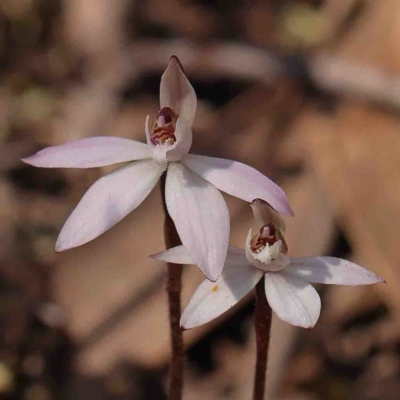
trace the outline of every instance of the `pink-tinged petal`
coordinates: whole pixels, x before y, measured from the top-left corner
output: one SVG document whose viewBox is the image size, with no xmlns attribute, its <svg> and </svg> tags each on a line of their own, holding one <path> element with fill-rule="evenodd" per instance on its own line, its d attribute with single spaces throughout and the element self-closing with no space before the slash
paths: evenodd
<svg viewBox="0 0 400 400">
<path fill-rule="evenodd" d="M 85 194 L 64 225 L 57 240 L 56 251 L 61 252 L 82 245 L 94 239 L 115 225 L 142 203 L 154 187 L 165 169 L 151 160 L 142 160 L 126 166 L 106 175 L 95 182 Z"/>
<path fill-rule="evenodd" d="M 195 117 L 197 106 L 197 100 L 195 92 L 192 86 L 186 77 L 181 64 L 179 60 L 176 56 L 172 56 L 166 69 L 161 79 L 160 90 L 160 109 L 168 107 L 175 111 L 179 117 L 185 118 L 191 126 Z"/>
<path fill-rule="evenodd" d="M 306 328 L 312 328 L 318 320 L 320 313 L 321 305 L 321 301 L 319 296 L 315 289 L 308 283 L 291 275 L 280 272 L 281 273 L 265 273 L 265 288 L 268 301 L 271 307 L 279 318 L 295 326 Z"/>
<path fill-rule="evenodd" d="M 36 167 L 55 168 L 86 168 L 106 166 L 117 163 L 135 160 L 146 159 L 151 157 L 151 152 L 145 144 L 135 141 L 127 139 L 114 137 L 91 137 L 57 146 L 46 148 L 33 155 L 22 160 L 26 163 Z"/>
<path fill-rule="evenodd" d="M 180 245 L 152 255 L 150 257 L 156 260 L 161 261 L 177 264 L 192 264 L 194 263 L 192 259 L 183 245 Z"/>
<path fill-rule="evenodd" d="M 268 203 L 263 200 L 259 199 L 255 199 L 250 205 L 252 209 L 253 213 L 255 219 L 257 224 L 260 228 L 265 225 L 272 223 L 279 229 L 282 231 L 286 231 L 286 226 L 285 222 L 278 212 L 276 212 Z"/>
<path fill-rule="evenodd" d="M 220 192 L 214 187 L 180 163 L 170 163 L 168 169 L 166 183 L 166 204 L 181 240 L 193 260 L 210 280 L 215 281 L 221 273 L 227 253 L 228 248 L 230 223 L 228 210 L 225 202 Z"/>
<path fill-rule="evenodd" d="M 285 194 L 281 188 L 261 173 L 253 168 L 242 163 L 231 160 L 188 154 L 183 161 L 185 165 L 222 191 L 251 203 L 255 199 L 259 198 L 271 204 L 276 210 L 285 214 L 294 215 L 290 207 Z"/>
<path fill-rule="evenodd" d="M 167 160 L 170 162 L 178 161 L 182 159 L 186 155 L 187 155 L 191 147 L 192 143 L 192 131 L 191 127 L 187 121 L 183 118 L 178 118 L 175 131 L 176 142 L 171 150 L 167 150 Z"/>
<path fill-rule="evenodd" d="M 198 287 L 183 312 L 180 323 L 182 328 L 189 329 L 202 325 L 216 318 L 232 307 L 243 298 L 246 294 L 250 292 L 263 276 L 263 272 L 246 263 L 243 264 L 231 263 L 227 260 L 222 274 L 216 282 L 211 282 L 208 280 L 203 281 Z M 244 261 L 245 261 L 244 255 L 242 254 Z"/>
<path fill-rule="evenodd" d="M 309 258 L 291 258 L 291 262 L 285 270 L 285 272 L 290 274 L 303 280 L 309 282 L 328 284 L 347 285 L 368 285 L 383 282 L 385 282 L 384 279 L 372 272 L 352 262 L 338 258 L 330 257 L 313 257 Z"/>
<path fill-rule="evenodd" d="M 194 263 L 188 252 L 183 245 L 180 245 L 155 254 L 150 256 L 152 258 L 156 260 L 161 261 L 177 264 L 194 264 Z M 248 264 L 245 254 L 244 250 L 233 246 L 229 246 L 227 256 L 226 262 L 229 262 L 230 265 L 243 265 Z"/>
</svg>

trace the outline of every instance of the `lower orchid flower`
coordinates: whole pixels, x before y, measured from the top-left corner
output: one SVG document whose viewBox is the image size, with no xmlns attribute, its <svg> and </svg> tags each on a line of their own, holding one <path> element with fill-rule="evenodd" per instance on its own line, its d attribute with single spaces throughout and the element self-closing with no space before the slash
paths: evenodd
<svg viewBox="0 0 400 400">
<path fill-rule="evenodd" d="M 318 320 L 320 314 L 321 302 L 319 295 L 310 283 L 317 283 L 343 285 L 368 285 L 385 281 L 381 277 L 354 263 L 338 258 L 328 257 L 295 258 L 286 256 L 287 246 L 282 233 L 285 229 L 284 222 L 278 213 L 262 200 L 256 199 L 251 205 L 259 231 L 253 236 L 251 228 L 248 234 L 244 250 L 230 245 L 222 274 L 216 282 L 203 281 L 196 290 L 182 314 L 180 326 L 184 329 L 190 329 L 206 323 L 219 316 L 232 307 L 254 288 L 263 276 L 265 277 L 265 294 L 270 305 L 279 318 L 293 325 L 305 328 L 312 328 Z M 179 246 L 151 256 L 155 259 L 180 264 L 194 264 L 184 246 Z"/>
<path fill-rule="evenodd" d="M 194 261 L 208 278 L 215 281 L 220 275 L 227 252 L 229 240 L 229 212 L 220 190 L 247 201 L 257 197 L 263 198 L 283 213 L 293 214 L 282 189 L 258 171 L 242 163 L 224 159 L 188 154 L 192 143 L 192 132 L 191 127 L 196 111 L 197 99 L 193 88 L 185 75 L 178 58 L 172 57 L 161 79 L 160 90 L 160 110 L 156 120 L 150 127 L 148 117 L 145 126 L 147 144 L 128 139 L 113 137 L 95 137 L 47 148 L 22 160 L 26 163 L 37 167 L 56 168 L 88 168 L 106 166 L 118 163 L 135 161 L 102 177 L 87 191 L 62 228 L 56 243 L 56 251 L 61 252 L 84 244 L 96 238 L 111 228 L 140 205 L 153 189 L 164 172 L 167 171 L 165 190 L 166 205 L 182 242 Z"/>
</svg>

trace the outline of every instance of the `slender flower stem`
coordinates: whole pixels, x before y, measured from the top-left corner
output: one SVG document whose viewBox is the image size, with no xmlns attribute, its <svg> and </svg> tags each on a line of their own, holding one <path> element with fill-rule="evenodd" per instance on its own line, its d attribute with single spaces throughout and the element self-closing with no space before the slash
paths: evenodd
<svg viewBox="0 0 400 400">
<path fill-rule="evenodd" d="M 167 263 L 168 272 L 167 281 L 167 289 L 169 305 L 169 313 L 172 351 L 172 358 L 170 372 L 170 378 L 168 392 L 168 400 L 182 400 L 183 384 L 184 362 L 184 344 L 182 331 L 180 327 L 181 305 L 181 287 L 182 265 L 170 263 Z M 166 246 L 169 248 L 182 244 L 173 222 L 166 207 L 165 196 L 165 190 L 166 172 L 161 178 L 161 186 L 165 219 L 164 231 Z"/>
<path fill-rule="evenodd" d="M 264 277 L 256 284 L 255 292 L 256 296 L 255 319 L 256 344 L 257 348 L 256 359 L 256 365 L 253 396 L 253 400 L 264 400 L 265 395 L 266 377 L 269 345 L 271 325 L 272 315 L 272 311 L 265 294 Z"/>
</svg>

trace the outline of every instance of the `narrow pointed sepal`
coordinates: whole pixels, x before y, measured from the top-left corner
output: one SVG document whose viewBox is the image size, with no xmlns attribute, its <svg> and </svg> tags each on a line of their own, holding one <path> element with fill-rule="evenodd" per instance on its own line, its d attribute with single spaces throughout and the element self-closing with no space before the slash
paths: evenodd
<svg viewBox="0 0 400 400">
<path fill-rule="evenodd" d="M 196 290 L 182 314 L 181 321 L 181 327 L 186 330 L 200 326 L 216 318 L 231 308 L 238 302 L 248 293 L 249 293 L 263 276 L 263 272 L 248 264 L 231 263 L 227 260 L 223 273 L 216 282 L 211 282 L 207 280 L 203 281 Z M 243 260 L 245 260 L 244 254 L 242 252 Z"/>
<path fill-rule="evenodd" d="M 61 252 L 84 244 L 96 238 L 111 228 L 142 203 L 154 187 L 165 169 L 151 160 L 142 160 L 116 170 L 96 181 L 85 194 L 64 225 L 56 242 L 56 251 Z"/>
<path fill-rule="evenodd" d="M 105 166 L 117 163 L 136 160 L 146 159 L 151 157 L 151 152 L 144 143 L 117 137 L 94 137 L 92 138 L 87 138 L 57 146 L 49 147 L 44 149 L 29 157 L 22 159 L 22 161 L 33 166 L 47 168 L 88 168 Z"/>
<path fill-rule="evenodd" d="M 309 282 L 326 284 L 347 285 L 357 286 L 358 285 L 367 285 L 385 282 L 383 278 L 372 272 L 352 262 L 338 258 L 332 257 L 311 257 L 307 258 L 291 258 L 291 263 L 284 271 L 296 277 Z"/>
<path fill-rule="evenodd" d="M 213 186 L 180 163 L 170 163 L 168 169 L 166 183 L 166 203 L 169 213 L 175 224 L 178 233 L 183 244 L 193 260 L 210 280 L 215 281 L 221 273 L 226 257 L 228 248 L 230 223 L 228 209 L 221 193 Z"/>
<path fill-rule="evenodd" d="M 154 259 L 154 260 L 177 264 L 192 264 L 194 263 L 192 259 L 187 251 L 183 245 L 180 245 L 152 255 L 150 257 Z"/>
<path fill-rule="evenodd" d="M 250 203 L 255 199 L 259 198 L 267 202 L 277 211 L 289 215 L 294 215 L 291 209 L 284 191 L 276 184 L 261 173 L 253 168 L 242 163 L 230 160 L 218 158 L 188 154 L 183 161 L 186 166 L 222 191 L 246 201 Z"/>
<path fill-rule="evenodd" d="M 280 319 L 295 326 L 306 328 L 310 328 L 314 327 L 319 318 L 321 307 L 321 301 L 319 296 L 315 289 L 308 283 L 302 280 L 288 274 L 281 272 L 276 273 L 265 273 L 265 287 L 267 299 L 271 307 Z"/>
</svg>

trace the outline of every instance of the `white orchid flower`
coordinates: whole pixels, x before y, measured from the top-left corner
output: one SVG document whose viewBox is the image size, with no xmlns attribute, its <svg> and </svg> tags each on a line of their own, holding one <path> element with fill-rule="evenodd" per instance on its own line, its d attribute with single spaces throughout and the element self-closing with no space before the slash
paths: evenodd
<svg viewBox="0 0 400 400">
<path fill-rule="evenodd" d="M 320 314 L 321 303 L 319 295 L 310 282 L 316 283 L 346 285 L 366 285 L 383 282 L 382 278 L 360 266 L 348 261 L 332 257 L 290 258 L 285 255 L 287 247 L 281 231 L 285 230 L 285 224 L 281 218 L 275 211 L 262 201 L 257 199 L 251 204 L 260 232 L 253 236 L 251 228 L 246 240 L 245 250 L 230 246 L 222 274 L 216 282 L 206 280 L 199 285 L 182 314 L 181 325 L 183 329 L 190 329 L 206 323 L 219 316 L 232 307 L 251 291 L 264 275 L 266 297 L 271 307 L 279 318 L 293 325 L 305 328 L 312 328 L 316 323 Z M 155 259 L 180 264 L 194 264 L 184 246 L 179 246 L 151 256 Z"/>
<path fill-rule="evenodd" d="M 192 258 L 210 280 L 216 280 L 220 274 L 226 257 L 229 239 L 229 216 L 226 204 L 218 189 L 246 201 L 258 197 L 267 201 L 282 213 L 293 214 L 282 189 L 255 169 L 241 163 L 229 160 L 188 154 L 192 143 L 192 126 L 197 106 L 197 99 L 193 88 L 187 79 L 177 57 L 172 57 L 161 79 L 160 90 L 160 110 L 156 121 L 149 127 L 149 116 L 145 125 L 147 144 L 123 138 L 109 137 L 94 137 L 44 149 L 22 161 L 37 167 L 56 168 L 88 168 L 105 166 L 117 163 L 135 161 L 102 177 L 89 188 L 62 228 L 56 243 L 56 251 L 61 252 L 84 244 L 96 238 L 115 225 L 142 203 L 152 190 L 163 173 L 167 170 L 165 194 L 168 211 L 172 218 L 182 242 Z"/>
</svg>

